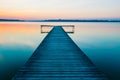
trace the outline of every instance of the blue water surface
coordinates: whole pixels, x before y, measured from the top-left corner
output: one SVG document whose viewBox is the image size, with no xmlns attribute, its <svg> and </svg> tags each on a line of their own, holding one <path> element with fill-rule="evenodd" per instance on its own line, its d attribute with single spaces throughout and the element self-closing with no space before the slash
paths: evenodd
<svg viewBox="0 0 120 80">
<path fill-rule="evenodd" d="M 68 34 L 73 40 L 81 49 L 92 61 L 98 68 L 102 71 L 112 80 L 120 80 L 119 74 L 120 74 L 120 31 L 120 23 L 116 23 L 92 22 L 1 22 L 0 25 L 0 80 L 10 80 L 14 75 L 19 68 L 25 64 L 25 63 L 29 58 L 47 34 L 47 33 L 42 34 L 41 31 L 40 25 L 75 25 L 75 29 L 73 34 Z"/>
</svg>

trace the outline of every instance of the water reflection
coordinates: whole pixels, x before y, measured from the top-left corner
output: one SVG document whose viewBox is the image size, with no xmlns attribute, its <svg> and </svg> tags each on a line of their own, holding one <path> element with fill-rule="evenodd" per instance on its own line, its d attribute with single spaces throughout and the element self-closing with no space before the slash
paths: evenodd
<svg viewBox="0 0 120 80">
<path fill-rule="evenodd" d="M 119 36 L 120 32 L 120 23 L 80 23 L 82 24 L 77 24 L 76 26 L 75 33 L 74 35 L 70 35 L 73 39 L 88 57 L 93 61 L 96 66 L 97 64 L 97 67 L 103 71 L 111 77 L 111 80 L 119 80 L 120 78 L 118 75 L 119 73 L 120 75 L 120 67 L 119 69 L 120 65 L 119 63 L 120 59 L 120 34 Z"/>
<path fill-rule="evenodd" d="M 10 23 L 12 22 L 1 22 L 0 25 L 0 79 L 8 80 L 13 76 L 17 69 L 25 63 L 32 54 L 37 47 L 47 34 L 41 34 L 41 30 L 40 25 L 75 25 L 75 30 L 74 34 L 69 34 L 70 36 L 75 42 L 84 52 L 93 62 L 98 67 L 110 76 L 111 76 L 111 80 L 117 80 L 117 78 L 120 79 L 118 74 L 120 74 L 120 68 L 119 70 L 120 65 L 119 61 L 120 61 L 120 23 L 51 23 L 43 22 L 45 23 L 39 22 L 40 23 L 35 23 L 29 22 L 31 23 L 26 22 L 20 23 L 22 22 L 17 23 L 17 22 Z"/>
<path fill-rule="evenodd" d="M 40 24 L 39 23 L 35 24 L 37 23 L 13 23 L 7 22 L 9 23 L 2 22 L 4 23 L 0 23 L 0 57 L 1 55 L 0 60 L 0 79 L 7 80 L 9 80 L 16 70 L 26 62 L 38 45 L 42 40 L 46 34 L 42 34 L 41 36 L 40 31 L 40 26 L 39 28 Z M 8 77 L 9 76 L 11 77 Z"/>
</svg>

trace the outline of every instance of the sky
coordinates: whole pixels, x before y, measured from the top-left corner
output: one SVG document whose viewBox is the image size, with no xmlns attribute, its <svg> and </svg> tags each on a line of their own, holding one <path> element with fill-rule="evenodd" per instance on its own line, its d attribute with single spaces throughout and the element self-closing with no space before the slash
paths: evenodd
<svg viewBox="0 0 120 80">
<path fill-rule="evenodd" d="M 120 18 L 120 7 L 119 9 L 120 0 L 0 0 L 0 18 L 24 19 L 81 19 L 98 18 Z"/>
</svg>

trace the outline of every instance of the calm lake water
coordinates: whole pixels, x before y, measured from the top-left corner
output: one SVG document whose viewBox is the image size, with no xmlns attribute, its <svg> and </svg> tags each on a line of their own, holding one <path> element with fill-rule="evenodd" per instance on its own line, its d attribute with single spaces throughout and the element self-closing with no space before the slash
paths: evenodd
<svg viewBox="0 0 120 80">
<path fill-rule="evenodd" d="M 34 51 L 44 38 L 47 34 L 48 33 L 42 34 L 41 35 L 41 30 L 40 25 L 64 25 L 75 25 L 75 30 L 74 34 L 69 34 L 70 36 L 74 41 L 81 49 L 92 61 L 97 67 L 101 70 L 112 80 L 120 80 L 120 37 L 120 23 L 106 23 L 98 22 L 100 23 L 92 22 L 74 22 L 76 23 L 68 22 L 63 22 L 65 23 L 59 22 L 35 22 L 0 22 L 0 80 L 10 80 L 13 75 L 14 75 L 18 68 L 22 66 L 27 61 Z"/>
</svg>

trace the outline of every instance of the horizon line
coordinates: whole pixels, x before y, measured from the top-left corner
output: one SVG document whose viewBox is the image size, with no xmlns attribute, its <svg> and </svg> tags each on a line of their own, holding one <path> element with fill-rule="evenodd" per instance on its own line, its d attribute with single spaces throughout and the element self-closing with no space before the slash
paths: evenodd
<svg viewBox="0 0 120 80">
<path fill-rule="evenodd" d="M 82 18 L 78 19 L 74 18 L 69 19 L 65 18 L 67 19 L 63 18 L 58 18 L 52 19 L 54 18 L 44 19 L 24 19 L 12 18 L 0 18 L 0 20 L 120 20 L 120 18 Z"/>
</svg>

